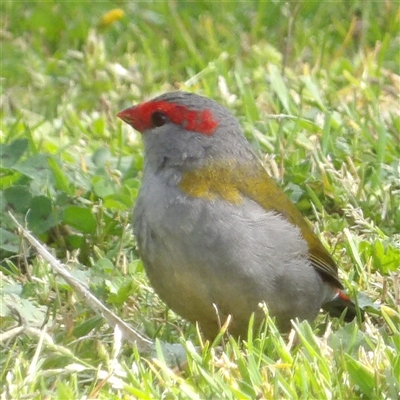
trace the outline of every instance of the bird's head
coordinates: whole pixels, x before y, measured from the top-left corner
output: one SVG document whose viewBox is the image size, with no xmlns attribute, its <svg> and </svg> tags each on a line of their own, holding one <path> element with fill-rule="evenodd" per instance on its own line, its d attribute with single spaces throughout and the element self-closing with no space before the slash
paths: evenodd
<svg viewBox="0 0 400 400">
<path fill-rule="evenodd" d="M 142 134 L 144 143 L 146 164 L 151 168 L 160 168 L 160 166 L 172 166 L 187 169 L 203 165 L 213 160 L 217 161 L 243 158 L 248 160 L 253 158 L 249 144 L 243 135 L 242 130 L 237 120 L 227 109 L 211 99 L 191 93 L 183 92 L 170 92 L 162 95 L 151 100 L 126 109 L 116 115 Z"/>
</svg>

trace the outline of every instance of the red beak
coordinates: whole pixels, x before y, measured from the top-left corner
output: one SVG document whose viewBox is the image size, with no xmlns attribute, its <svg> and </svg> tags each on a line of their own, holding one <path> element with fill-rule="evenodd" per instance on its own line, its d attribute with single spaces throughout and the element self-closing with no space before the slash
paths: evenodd
<svg viewBox="0 0 400 400">
<path fill-rule="evenodd" d="M 134 123 L 133 116 L 133 112 L 136 107 L 134 106 L 132 107 L 130 107 L 124 110 L 119 112 L 116 116 L 125 122 L 131 125 Z"/>
</svg>

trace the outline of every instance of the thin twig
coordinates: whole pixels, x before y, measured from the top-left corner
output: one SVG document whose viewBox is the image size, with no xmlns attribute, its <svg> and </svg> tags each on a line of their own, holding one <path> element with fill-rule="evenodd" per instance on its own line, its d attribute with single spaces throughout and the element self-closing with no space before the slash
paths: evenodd
<svg viewBox="0 0 400 400">
<path fill-rule="evenodd" d="M 50 265 L 54 271 L 61 275 L 64 279 L 81 297 L 91 309 L 102 314 L 110 326 L 114 328 L 118 325 L 122 333 L 123 339 L 131 342 L 135 342 L 139 352 L 143 352 L 147 353 L 151 352 L 154 347 L 153 341 L 141 335 L 134 329 L 106 307 L 85 287 L 85 285 L 70 274 L 65 265 L 58 260 L 26 229 L 17 221 L 13 214 L 9 212 L 10 216 L 19 229 L 22 235 Z"/>
</svg>

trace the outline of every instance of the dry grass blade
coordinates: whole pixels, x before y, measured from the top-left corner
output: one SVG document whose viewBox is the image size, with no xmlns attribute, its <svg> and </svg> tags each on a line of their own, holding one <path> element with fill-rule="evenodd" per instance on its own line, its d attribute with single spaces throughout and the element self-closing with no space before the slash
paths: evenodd
<svg viewBox="0 0 400 400">
<path fill-rule="evenodd" d="M 21 225 L 11 213 L 9 213 L 10 217 L 11 217 L 23 236 L 50 265 L 54 271 L 61 275 L 65 280 L 80 296 L 91 309 L 102 314 L 110 326 L 114 328 L 118 325 L 122 333 L 122 338 L 130 342 L 135 343 L 140 352 L 148 353 L 152 350 L 153 342 L 139 333 L 120 318 L 101 303 L 83 284 L 70 274 L 64 265 L 58 260 L 34 237 Z"/>
</svg>

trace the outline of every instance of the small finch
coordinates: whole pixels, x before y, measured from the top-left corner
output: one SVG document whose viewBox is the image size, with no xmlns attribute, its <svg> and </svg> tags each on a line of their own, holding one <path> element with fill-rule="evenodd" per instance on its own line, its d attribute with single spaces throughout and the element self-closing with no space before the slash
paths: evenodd
<svg viewBox="0 0 400 400">
<path fill-rule="evenodd" d="M 172 92 L 120 112 L 117 116 L 143 134 L 144 164 L 143 180 L 134 211 L 134 229 L 140 255 L 152 286 L 169 307 L 188 321 L 198 322 L 206 338 L 213 338 L 229 315 L 233 318 L 227 330 L 235 336 L 246 336 L 250 317 L 254 312 L 256 327 L 265 315 L 259 305 L 263 301 L 283 332 L 291 328 L 291 318 L 313 321 L 322 307 L 339 317 L 346 308 L 345 321 L 355 317 L 355 306 L 341 290 L 336 264 L 297 208 L 267 173 L 244 136 L 238 121 L 228 110 L 211 99 L 185 92 Z"/>
</svg>

